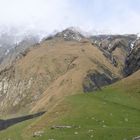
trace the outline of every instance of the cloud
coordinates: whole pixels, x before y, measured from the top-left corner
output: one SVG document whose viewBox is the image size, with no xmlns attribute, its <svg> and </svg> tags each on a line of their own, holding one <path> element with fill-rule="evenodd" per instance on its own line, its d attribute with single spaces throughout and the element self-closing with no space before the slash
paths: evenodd
<svg viewBox="0 0 140 140">
<path fill-rule="evenodd" d="M 61 0 L 61 2 L 58 0 L 11 0 L 4 0 L 6 1 L 0 0 L 0 23 L 3 27 L 3 25 L 7 26 L 11 26 L 24 27 L 24 29 L 37 30 L 45 30 L 49 32 L 49 31 L 62 26 L 61 24 L 64 23 L 65 19 L 65 18 L 67 15 L 68 4 L 67 0 Z"/>
<path fill-rule="evenodd" d="M 106 0 L 108 1 L 102 0 L 46 0 L 0 0 L 0 24 L 1 30 L 8 30 L 12 27 L 16 28 L 18 32 L 23 33 L 28 31 L 36 33 L 42 32 L 46 33 L 50 33 L 54 30 L 61 30 L 67 27 L 72 26 L 77 26 L 82 28 L 87 31 L 93 31 L 97 30 L 102 31 L 106 33 L 108 32 L 117 33 L 135 33 L 140 32 L 140 4 L 139 0 Z"/>
</svg>

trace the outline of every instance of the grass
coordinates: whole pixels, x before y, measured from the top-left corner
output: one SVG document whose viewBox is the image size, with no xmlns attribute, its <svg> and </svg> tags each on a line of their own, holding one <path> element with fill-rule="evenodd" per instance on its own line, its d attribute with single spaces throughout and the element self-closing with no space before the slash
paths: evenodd
<svg viewBox="0 0 140 140">
<path fill-rule="evenodd" d="M 98 140 L 132 140 L 133 137 L 140 135 L 140 104 L 139 100 L 140 98 L 139 93 L 132 93 L 132 90 L 126 92 L 125 88 L 115 88 L 118 86 L 109 87 L 105 88 L 101 91 L 95 93 L 87 94 L 81 94 L 67 97 L 64 101 L 57 105 L 54 109 L 50 111 L 42 117 L 35 120 L 26 121 L 17 125 L 11 127 L 4 131 L 0 132 L 0 140 L 7 140 L 9 137 L 12 140 L 51 140 L 49 139 L 56 140 L 93 140 L 91 139 Z M 66 129 L 50 129 L 54 125 L 66 125 L 75 126 L 74 128 Z M 32 137 L 33 132 L 44 130 L 44 134 L 40 137 Z"/>
</svg>

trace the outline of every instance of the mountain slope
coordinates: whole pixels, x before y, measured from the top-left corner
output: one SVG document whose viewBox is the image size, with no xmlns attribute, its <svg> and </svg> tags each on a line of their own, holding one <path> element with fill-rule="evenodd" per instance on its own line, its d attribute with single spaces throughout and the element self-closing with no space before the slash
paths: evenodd
<svg viewBox="0 0 140 140">
<path fill-rule="evenodd" d="M 125 61 L 127 57 L 130 53 L 131 51 L 136 45 L 135 46 L 138 37 L 136 36 L 138 35 L 100 35 L 98 36 L 91 36 L 90 39 L 93 43 L 95 45 L 101 50 L 103 51 L 105 56 L 110 59 L 111 62 L 114 66 L 119 67 L 121 72 L 122 72 L 124 67 L 125 67 Z"/>
<path fill-rule="evenodd" d="M 27 51 L 37 43 L 39 42 L 39 38 L 40 37 L 31 35 L 25 36 L 27 35 L 21 36 L 19 35 L 17 38 L 15 34 L 7 33 L 0 33 L 0 71 L 6 69 L 4 68 L 8 67 L 13 64 L 15 60 L 18 59 L 23 56 L 26 55 Z"/>
<path fill-rule="evenodd" d="M 80 41 L 74 40 L 67 41 L 62 37 L 55 37 L 50 40 L 43 41 L 40 45 L 38 45 L 32 49 L 22 58 L 16 61 L 11 67 L 7 68 L 1 72 L 0 79 L 1 79 L 0 88 L 1 101 L 0 105 L 1 107 L 1 111 L 6 113 L 8 112 L 13 113 L 19 110 L 22 112 L 35 111 L 46 108 L 48 106 L 52 106 L 52 104 L 66 95 L 73 94 L 79 91 L 84 91 L 85 87 L 89 89 L 95 89 L 100 88 L 100 81 L 103 79 L 101 86 L 103 86 L 114 82 L 114 79 L 118 79 L 121 78 L 121 74 L 119 73 L 119 69 L 113 66 L 100 50 L 94 46 L 87 40 L 85 38 Z M 84 81 L 86 77 L 86 83 Z"/>
</svg>

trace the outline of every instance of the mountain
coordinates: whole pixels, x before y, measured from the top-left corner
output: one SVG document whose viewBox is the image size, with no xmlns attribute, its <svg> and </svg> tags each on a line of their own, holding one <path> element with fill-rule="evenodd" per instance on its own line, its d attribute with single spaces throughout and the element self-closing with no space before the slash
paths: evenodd
<svg viewBox="0 0 140 140">
<path fill-rule="evenodd" d="M 5 52 L 1 54 L 0 73 L 0 113 L 1 123 L 5 117 L 9 117 L 25 116 L 20 118 L 25 118 L 28 114 L 40 112 L 47 112 L 42 116 L 34 121 L 34 119 L 29 122 L 24 122 L 18 125 L 16 125 L 0 133 L 0 139 L 4 140 L 11 139 L 33 140 L 36 136 L 40 140 L 44 139 L 86 139 L 94 137 L 97 139 L 128 139 L 136 137 L 140 133 L 139 126 L 140 105 L 139 101 L 140 97 L 139 79 L 140 73 L 139 66 L 140 62 L 139 37 L 136 35 L 109 35 L 85 36 L 81 31 L 74 28 L 69 28 L 45 38 L 40 42 L 37 37 L 32 36 L 28 36 L 17 43 L 12 43 L 13 39 L 6 36 L 2 36 L 1 41 L 2 46 L 0 52 Z M 94 130 L 95 135 L 90 133 Z M 63 131 L 64 133 L 63 138 L 62 137 Z"/>
<path fill-rule="evenodd" d="M 137 45 L 138 40 L 137 35 L 106 35 L 86 37 L 78 30 L 74 28 L 69 28 L 52 36 L 48 37 L 41 42 L 37 44 L 37 39 L 32 37 L 28 37 L 23 40 L 8 53 L 3 59 L 0 65 L 1 70 L 0 75 L 0 106 L 2 114 L 21 113 L 32 112 L 36 112 L 40 110 L 45 110 L 54 106 L 57 101 L 62 100 L 66 96 L 80 92 L 86 92 L 84 93 L 100 90 L 105 86 L 109 85 L 123 78 L 126 65 L 126 59 L 129 59 L 131 53 L 136 51 Z M 131 44 L 134 43 L 134 48 L 132 51 Z"/>
<path fill-rule="evenodd" d="M 0 105 L 1 107 L 1 111 L 7 113 L 13 113 L 23 110 L 22 112 L 33 111 L 37 111 L 41 109 L 46 109 L 47 106 L 50 106 L 67 95 L 73 94 L 79 91 L 90 91 L 98 89 L 105 85 L 110 84 L 121 78 L 121 74 L 119 73 L 119 69 L 113 66 L 98 48 L 92 45 L 90 41 L 83 37 L 82 41 L 72 40 L 69 41 L 61 36 L 56 35 L 50 40 L 46 40 L 37 45 L 33 48 L 25 55 L 8 68 L 4 69 L 1 73 L 0 77 L 1 81 L 0 88 L 1 101 Z"/>
</svg>

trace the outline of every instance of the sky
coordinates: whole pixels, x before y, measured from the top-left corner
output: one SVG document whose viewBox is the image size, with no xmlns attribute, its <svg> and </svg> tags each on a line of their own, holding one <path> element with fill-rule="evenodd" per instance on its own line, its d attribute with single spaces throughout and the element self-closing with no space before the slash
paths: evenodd
<svg viewBox="0 0 140 140">
<path fill-rule="evenodd" d="M 0 31 L 2 32 L 3 30 L 10 31 L 22 33 L 28 31 L 36 33 L 50 33 L 54 31 L 59 31 L 64 29 L 68 27 L 77 27 L 93 34 L 98 33 L 126 34 L 127 33 L 140 33 L 140 0 L 0 0 Z"/>
</svg>

